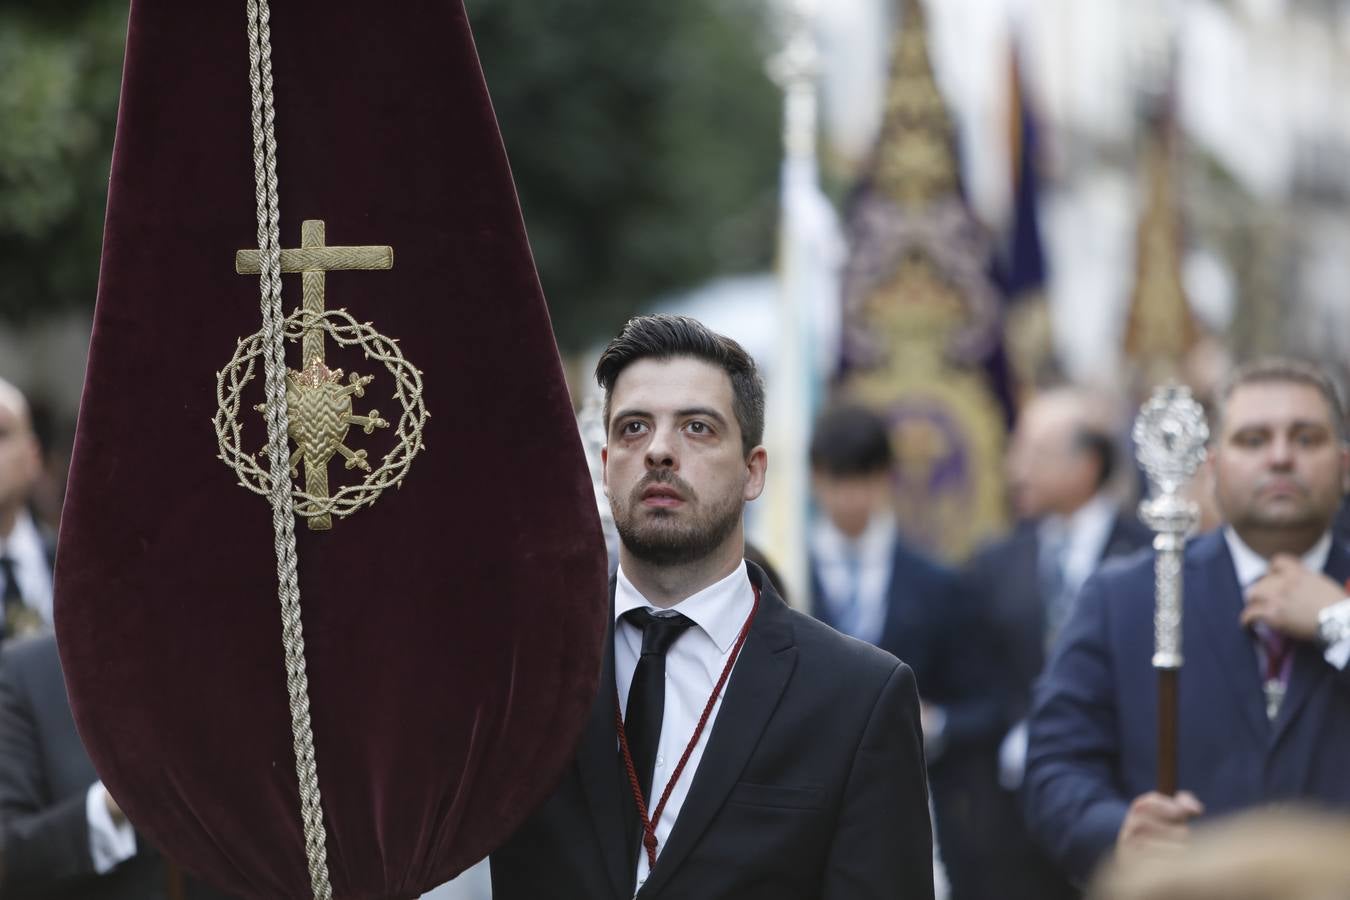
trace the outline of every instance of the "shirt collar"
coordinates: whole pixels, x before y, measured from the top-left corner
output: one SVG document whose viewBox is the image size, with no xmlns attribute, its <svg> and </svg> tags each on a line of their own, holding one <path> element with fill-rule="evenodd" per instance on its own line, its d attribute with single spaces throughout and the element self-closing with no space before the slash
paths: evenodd
<svg viewBox="0 0 1350 900">
<path fill-rule="evenodd" d="M 749 579 L 746 567 L 743 563 L 726 577 L 668 608 L 668 612 L 677 612 L 686 616 L 708 635 L 722 653 L 726 653 L 734 643 L 754 603 L 754 588 Z M 616 625 L 624 613 L 636 608 L 648 608 L 658 615 L 666 612 L 648 601 L 631 582 L 620 565 L 617 572 L 614 611 Z"/>
<path fill-rule="evenodd" d="M 1239 584 L 1245 589 L 1265 575 L 1269 566 L 1269 562 L 1243 542 L 1231 525 L 1224 527 L 1223 534 L 1232 558 Z M 1328 530 L 1301 558 L 1302 565 L 1311 572 L 1322 572 L 1325 568 L 1332 544 L 1332 536 Z"/>
<path fill-rule="evenodd" d="M 1113 499 L 1105 493 L 1098 493 L 1072 513 L 1065 515 L 1051 515 L 1042 519 L 1038 526 L 1038 531 L 1042 539 L 1071 540 L 1077 535 L 1104 533 L 1108 532 L 1116 514 L 1117 508 Z"/>
<path fill-rule="evenodd" d="M 0 537 L 0 555 L 6 555 L 15 559 L 45 559 L 46 549 L 41 534 L 27 509 L 20 509 L 16 516 L 14 525 L 8 536 Z"/>
<path fill-rule="evenodd" d="M 897 533 L 896 517 L 890 512 L 881 512 L 873 515 L 862 533 L 856 538 L 849 538 L 825 516 L 819 517 L 813 526 L 812 535 L 813 548 L 817 557 L 823 561 L 841 561 L 851 558 L 867 561 L 889 557 L 893 551 Z"/>
</svg>

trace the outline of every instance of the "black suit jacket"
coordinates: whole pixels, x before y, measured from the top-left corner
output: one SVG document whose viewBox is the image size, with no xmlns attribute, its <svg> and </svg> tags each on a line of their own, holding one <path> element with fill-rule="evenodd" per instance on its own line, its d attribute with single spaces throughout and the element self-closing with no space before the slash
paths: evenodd
<svg viewBox="0 0 1350 900">
<path fill-rule="evenodd" d="M 942 708 L 947 717 L 940 749 L 928 762 L 941 856 L 947 868 L 953 900 L 983 900 L 987 893 L 982 886 L 981 867 L 987 848 L 1002 836 L 990 833 L 979 812 L 998 782 L 993 754 L 1004 732 L 999 686 L 1002 674 L 994 661 L 994 637 L 989 621 L 977 616 L 955 573 L 930 560 L 897 540 L 892 551 L 891 576 L 886 595 L 886 615 L 878 647 L 904 660 L 913 668 L 921 698 Z M 812 566 L 812 613 L 821 620 L 834 626 L 814 562 Z"/>
<path fill-rule="evenodd" d="M 166 897 L 166 877 L 162 860 L 138 837 L 138 854 L 103 876 L 94 873 L 85 804 L 87 792 L 98 777 L 80 741 L 72 718 L 54 636 L 47 634 L 7 643 L 0 659 L 0 843 L 3 847 L 0 868 L 0 896 L 7 900 L 153 900 Z M 224 897 L 189 883 L 186 895 L 191 898 Z"/>
<path fill-rule="evenodd" d="M 930 560 L 897 540 L 893 546 L 891 575 L 886 594 L 886 617 L 877 646 L 907 663 L 914 671 L 921 697 L 943 707 L 946 713 L 945 747 L 954 748 L 974 742 L 996 740 L 1002 737 L 1001 709 L 988 687 L 1000 677 L 990 658 L 992 639 L 987 623 L 978 617 L 954 572 Z M 826 624 L 837 626 L 823 598 L 823 591 L 814 559 L 811 564 L 812 614 Z"/>
<path fill-rule="evenodd" d="M 1038 570 L 1040 548 L 1035 522 L 1023 522 L 1008 537 L 985 547 L 973 557 L 966 570 L 968 591 L 982 607 L 997 631 L 1004 674 L 1005 700 L 1005 729 L 1025 718 L 1030 707 L 1032 685 L 1046 664 L 1045 631 L 1046 611 Z M 1151 545 L 1152 532 L 1135 518 L 1122 513 L 1117 515 L 1099 561 L 1128 555 Z"/>
<path fill-rule="evenodd" d="M 645 900 L 854 900 L 932 898 L 931 838 L 916 689 L 911 669 L 883 651 L 846 637 L 785 605 L 758 568 L 748 563 L 751 580 L 762 590 L 760 608 L 730 680 L 703 756 L 673 830 L 638 898 Z M 614 716 L 613 634 L 608 638 L 599 692 L 574 762 L 551 799 L 491 858 L 494 900 L 627 900 L 635 866 L 623 828 L 622 804 L 632 802 L 620 778 Z"/>
<path fill-rule="evenodd" d="M 997 690 L 1002 702 L 1004 730 L 1028 716 L 1033 685 L 1046 665 L 1045 629 L 1046 611 L 1038 570 L 1040 548 L 1036 523 L 1020 523 L 1009 536 L 980 550 L 966 568 L 967 592 L 991 623 L 997 642 L 996 658 L 1002 674 Z M 1004 900 L 1064 900 L 1077 897 L 1080 893 L 1034 843 L 1024 821 L 1017 796 L 994 783 L 984 795 L 975 799 L 973 819 L 984 824 L 983 845 L 987 850 L 980 871 L 985 896 L 997 896 Z M 1152 533 L 1131 515 L 1119 513 L 1102 551 L 1101 561 L 1131 554 L 1151 544 Z M 990 758 L 990 765 L 997 766 L 996 758 Z"/>
</svg>

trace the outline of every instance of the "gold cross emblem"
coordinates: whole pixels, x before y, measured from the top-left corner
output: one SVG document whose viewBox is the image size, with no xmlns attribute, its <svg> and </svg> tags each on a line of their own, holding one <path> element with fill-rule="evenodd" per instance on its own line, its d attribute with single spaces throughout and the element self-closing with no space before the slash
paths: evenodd
<svg viewBox="0 0 1350 900">
<path fill-rule="evenodd" d="M 336 271 L 391 269 L 394 251 L 388 246 L 327 246 L 323 220 L 306 220 L 302 223 L 300 248 L 280 250 L 280 271 L 302 275 L 302 303 L 299 312 L 287 318 L 289 338 L 299 337 L 302 344 L 301 368 L 286 372 L 288 433 L 296 448 L 289 459 L 293 479 L 303 462 L 305 478 L 296 511 L 307 518 L 310 530 L 331 529 L 333 512 L 344 515 L 373 500 L 389 484 L 399 485 L 413 455 L 421 448 L 421 427 L 427 414 L 421 398 L 420 373 L 403 359 L 396 342 L 355 321 L 344 310 L 332 311 L 325 309 L 326 273 Z M 398 446 L 363 484 L 342 489 L 336 497 L 329 497 L 328 464 L 334 455 L 343 455 L 346 469 L 373 473 L 365 450 L 353 450 L 344 443 L 352 424 L 369 434 L 390 425 L 375 409 L 362 416 L 353 411 L 352 397 L 361 397 L 373 377 L 351 373 L 348 384 L 342 384 L 342 369 L 329 369 L 325 361 L 325 336 L 333 336 L 342 346 L 358 346 L 368 356 L 382 361 L 395 379 L 395 397 L 405 410 L 398 427 Z M 234 361 L 217 378 L 221 403 L 215 424 L 224 460 L 241 475 L 241 484 L 260 493 L 262 470 L 246 461 L 240 451 L 237 412 L 243 384 L 252 377 L 252 360 L 260 351 L 260 333 L 240 342 Z M 240 274 L 261 274 L 262 263 L 259 249 L 237 250 L 234 268 Z"/>
<path fill-rule="evenodd" d="M 302 349 L 302 368 L 308 368 L 317 357 L 322 363 L 324 332 L 316 323 L 324 311 L 324 298 L 327 272 L 345 270 L 387 270 L 393 267 L 393 249 L 389 246 L 326 246 L 325 223 L 321 220 L 303 220 L 301 227 L 301 248 L 280 250 L 281 273 L 300 273 L 302 277 L 302 309 L 310 315 L 312 324 L 305 328 Z M 238 274 L 261 275 L 261 252 L 256 249 L 237 250 L 235 266 Z"/>
</svg>

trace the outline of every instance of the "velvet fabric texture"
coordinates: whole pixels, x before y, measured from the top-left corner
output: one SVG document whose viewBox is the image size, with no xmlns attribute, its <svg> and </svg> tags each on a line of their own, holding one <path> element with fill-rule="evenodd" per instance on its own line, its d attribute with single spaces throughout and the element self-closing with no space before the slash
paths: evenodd
<svg viewBox="0 0 1350 900">
<path fill-rule="evenodd" d="M 426 444 L 401 488 L 321 533 L 296 524 L 313 731 L 336 898 L 412 898 L 494 850 L 551 790 L 571 755 L 596 689 L 607 608 L 604 549 L 577 431 L 497 128 L 460 0 L 371 4 L 288 0 L 272 4 L 282 247 L 299 247 L 301 219 L 324 219 L 328 245 L 392 245 L 393 269 L 328 273 L 325 299 L 394 338 L 425 377 Z M 261 328 L 258 276 L 235 274 L 235 251 L 257 247 L 245 3 L 222 0 L 136 0 L 132 7 L 93 339 L 58 553 L 56 611 L 60 647 L 77 724 L 103 780 L 141 833 L 191 872 L 245 897 L 310 897 L 286 688 L 270 506 L 216 457 L 216 379 L 242 338 Z M 400 411 L 385 367 L 327 340 L 327 365 L 377 377 L 354 408 L 396 420 Z M 248 451 L 265 444 L 260 369 L 240 415 Z M 346 441 L 378 461 L 393 445 L 392 428 L 367 436 L 354 426 Z M 286 274 L 282 296 L 288 311 L 300 302 L 300 277 Z M 334 487 L 360 479 L 335 457 L 329 471 Z"/>
</svg>

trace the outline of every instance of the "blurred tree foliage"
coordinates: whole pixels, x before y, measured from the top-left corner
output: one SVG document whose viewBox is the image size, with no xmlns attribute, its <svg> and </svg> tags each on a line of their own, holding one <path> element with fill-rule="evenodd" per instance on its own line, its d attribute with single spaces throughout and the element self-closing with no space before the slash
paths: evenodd
<svg viewBox="0 0 1350 900">
<path fill-rule="evenodd" d="M 779 148 L 779 95 L 764 73 L 766 13 L 762 0 L 465 0 L 512 164 L 534 252 L 560 341 L 572 350 L 609 333 L 645 300 L 718 274 L 765 266 L 772 257 Z M 127 0 L 31 0 L 0 5 L 0 315 L 15 321 L 93 302 L 126 22 Z"/>
<path fill-rule="evenodd" d="M 744 0 L 473 0 L 465 0 L 520 194 L 525 220 L 560 342 L 572 349 L 615 332 L 624 319 L 653 296 L 695 284 L 711 275 L 766 266 L 772 257 L 780 148 L 780 95 L 765 73 L 767 4 Z"/>
<path fill-rule="evenodd" d="M 80 305 L 93 305 L 126 23 L 126 0 L 46 0 L 0 5 L 0 314 L 14 322 Z"/>
</svg>

